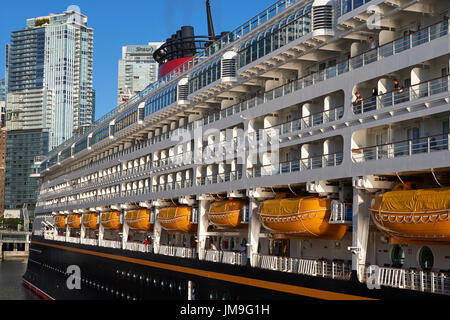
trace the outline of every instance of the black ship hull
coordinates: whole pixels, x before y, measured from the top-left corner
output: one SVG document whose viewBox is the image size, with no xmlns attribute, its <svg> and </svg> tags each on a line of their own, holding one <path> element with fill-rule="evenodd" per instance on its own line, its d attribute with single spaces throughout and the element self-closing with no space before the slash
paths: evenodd
<svg viewBox="0 0 450 320">
<path fill-rule="evenodd" d="M 116 249 L 44 240 L 40 237 L 33 237 L 27 271 L 23 278 L 23 283 L 45 299 L 66 300 L 188 300 L 189 282 L 195 288 L 192 298 L 203 301 L 212 299 L 225 300 L 356 300 L 375 299 L 388 300 L 435 299 L 447 299 L 449 297 L 423 292 L 385 287 L 371 290 L 366 285 L 355 280 L 339 280 L 266 270 L 247 266 L 239 266 L 189 259 Z M 79 266 L 81 280 L 81 287 L 70 290 L 67 284 L 70 276 L 66 272 L 69 266 Z"/>
</svg>

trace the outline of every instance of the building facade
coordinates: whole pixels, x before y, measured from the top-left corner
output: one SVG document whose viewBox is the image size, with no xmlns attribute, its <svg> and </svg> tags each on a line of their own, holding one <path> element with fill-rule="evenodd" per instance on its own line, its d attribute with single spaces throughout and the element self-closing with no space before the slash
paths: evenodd
<svg viewBox="0 0 450 320">
<path fill-rule="evenodd" d="M 118 69 L 118 103 L 121 104 L 144 89 L 150 84 L 154 82 L 158 79 L 158 63 L 153 58 L 153 53 L 164 43 L 156 42 L 152 42 L 147 45 L 136 45 L 124 46 L 122 49 L 122 59 L 119 60 Z"/>
<path fill-rule="evenodd" d="M 47 16 L 28 19 L 24 29 L 12 32 L 11 43 L 6 46 L 6 77 L 5 81 L 6 109 L 6 127 L 8 134 L 5 187 L 5 209 L 14 210 L 22 208 L 24 203 L 34 206 L 39 186 L 39 179 L 30 176 L 35 157 L 44 155 L 73 136 L 80 128 L 92 123 L 95 114 L 92 81 L 93 47 L 93 29 L 87 26 L 87 16 L 75 11 L 67 11 L 60 14 L 51 14 Z"/>
<path fill-rule="evenodd" d="M 12 36 L 12 43 L 7 46 L 7 93 L 14 93 L 16 101 L 21 99 L 18 95 L 29 95 L 31 90 L 40 90 L 44 96 L 50 89 L 53 95 L 52 104 L 42 105 L 42 108 L 48 110 L 51 115 L 51 122 L 48 128 L 50 136 L 49 149 L 53 149 L 70 138 L 75 130 L 84 125 L 92 123 L 95 114 L 92 84 L 93 42 L 93 29 L 87 26 L 87 17 L 77 12 L 66 12 L 60 14 L 28 19 L 25 30 L 13 31 Z M 28 109 L 24 108 L 21 112 L 27 113 Z"/>
</svg>

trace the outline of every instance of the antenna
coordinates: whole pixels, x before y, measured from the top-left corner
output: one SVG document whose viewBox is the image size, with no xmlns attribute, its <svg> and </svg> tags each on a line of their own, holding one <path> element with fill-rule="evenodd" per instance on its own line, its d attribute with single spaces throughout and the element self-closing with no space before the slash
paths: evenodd
<svg viewBox="0 0 450 320">
<path fill-rule="evenodd" d="M 207 19 L 208 21 L 208 35 L 210 40 L 213 41 L 215 40 L 215 35 L 214 28 L 211 11 L 210 0 L 206 0 Z"/>
</svg>

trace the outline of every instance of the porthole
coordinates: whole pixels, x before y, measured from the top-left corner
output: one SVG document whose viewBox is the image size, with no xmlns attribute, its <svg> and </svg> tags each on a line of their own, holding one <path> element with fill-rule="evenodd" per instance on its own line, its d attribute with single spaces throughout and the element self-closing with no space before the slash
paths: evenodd
<svg viewBox="0 0 450 320">
<path fill-rule="evenodd" d="M 392 267 L 399 268 L 400 268 L 403 266 L 405 259 L 405 253 L 403 249 L 400 245 L 396 245 L 392 248 L 391 255 Z"/>
<path fill-rule="evenodd" d="M 173 295 L 175 291 L 175 288 L 176 284 L 174 280 L 171 280 L 169 283 L 169 290 L 171 295 Z"/>
<path fill-rule="evenodd" d="M 184 282 L 180 282 L 178 286 L 178 291 L 179 295 L 183 297 L 187 295 L 187 291 L 186 284 Z"/>
<path fill-rule="evenodd" d="M 230 300 L 231 298 L 230 294 L 228 293 L 230 292 L 225 292 L 222 297 L 222 300 L 227 301 L 225 300 Z"/>
<path fill-rule="evenodd" d="M 167 286 L 167 281 L 164 279 L 162 279 L 161 282 L 161 288 L 164 292 L 166 290 Z"/>
<path fill-rule="evenodd" d="M 424 270 L 430 270 L 433 268 L 434 262 L 434 256 L 430 248 L 426 247 L 422 247 L 420 251 L 419 250 L 418 260 L 420 267 Z"/>
<path fill-rule="evenodd" d="M 218 296 L 217 291 L 214 289 L 213 288 L 210 292 L 210 297 L 209 295 L 210 300 L 217 300 Z"/>
<path fill-rule="evenodd" d="M 156 276 L 153 280 L 153 284 L 155 288 L 158 288 L 160 283 L 159 280 L 158 276 L 157 278 Z"/>
</svg>

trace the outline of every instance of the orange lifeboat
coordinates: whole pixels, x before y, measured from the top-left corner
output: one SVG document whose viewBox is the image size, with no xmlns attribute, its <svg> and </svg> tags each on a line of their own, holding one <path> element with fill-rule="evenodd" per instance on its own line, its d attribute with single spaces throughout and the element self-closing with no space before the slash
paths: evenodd
<svg viewBox="0 0 450 320">
<path fill-rule="evenodd" d="M 192 233 L 196 232 L 197 228 L 197 224 L 191 224 L 192 212 L 192 207 L 180 206 L 179 207 L 175 207 L 161 208 L 158 217 L 158 221 L 160 221 L 162 228 L 168 231 L 175 231 L 187 233 Z"/>
<path fill-rule="evenodd" d="M 331 200 L 314 197 L 306 197 L 304 198 L 278 199 L 265 201 L 260 205 L 259 212 L 261 222 L 265 228 L 269 230 L 276 235 L 280 233 L 279 237 L 313 239 L 341 240 L 350 226 L 329 223 L 331 212 Z"/>
<path fill-rule="evenodd" d="M 90 213 L 86 214 L 83 214 L 82 217 L 82 224 L 83 224 L 85 228 L 92 229 L 98 229 L 99 227 L 98 218 L 98 214 L 94 213 Z"/>
<path fill-rule="evenodd" d="M 141 230 L 150 231 L 153 229 L 153 224 L 150 223 L 151 211 L 147 209 L 141 209 L 139 210 L 133 210 L 127 211 L 126 215 L 125 216 L 125 221 L 131 229 L 137 230 Z"/>
<path fill-rule="evenodd" d="M 101 214 L 101 223 L 104 228 L 108 229 L 119 230 L 122 228 L 122 224 L 120 224 L 120 212 L 118 211 L 112 211 L 108 212 L 105 212 Z"/>
<path fill-rule="evenodd" d="M 214 225 L 220 228 L 243 228 L 247 227 L 247 224 L 242 224 L 242 220 L 243 211 L 244 207 L 249 203 L 243 200 L 226 200 L 224 201 L 217 201 L 212 203 L 209 210 L 208 215 L 210 222 Z"/>
<path fill-rule="evenodd" d="M 55 216 L 54 220 L 57 227 L 58 228 L 62 229 L 66 229 L 66 217 L 63 215 L 57 215 L 59 216 Z"/>
<path fill-rule="evenodd" d="M 70 228 L 76 229 L 80 229 L 81 227 L 81 215 L 77 214 L 71 214 L 73 215 L 69 215 L 67 219 L 67 223 Z"/>
<path fill-rule="evenodd" d="M 379 230 L 389 237 L 392 244 L 450 244 L 450 188 L 427 189 L 411 190 L 400 190 L 396 187 L 395 191 L 388 192 L 374 197 L 372 201 L 371 212 L 372 219 Z"/>
</svg>

